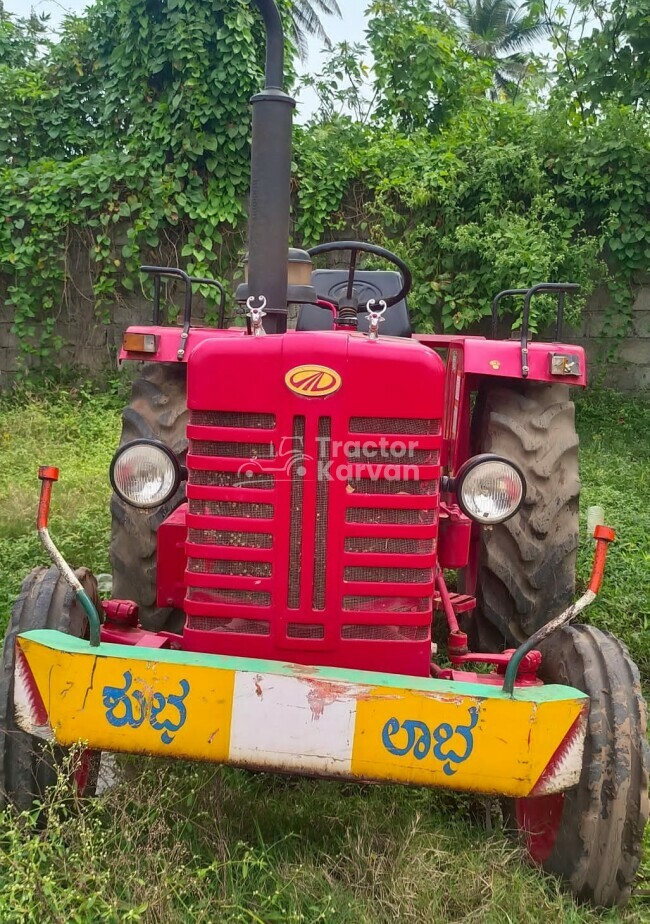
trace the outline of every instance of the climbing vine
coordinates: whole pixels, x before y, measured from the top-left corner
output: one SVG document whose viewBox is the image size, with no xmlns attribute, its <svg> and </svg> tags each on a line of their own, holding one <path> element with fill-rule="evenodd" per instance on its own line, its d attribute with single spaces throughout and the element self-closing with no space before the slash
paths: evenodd
<svg viewBox="0 0 650 924">
<path fill-rule="evenodd" d="M 181 264 L 197 276 L 223 275 L 236 261 L 241 242 L 248 179 L 249 99 L 261 81 L 264 29 L 247 0 L 218 0 L 208 5 L 194 0 L 100 0 L 84 17 L 67 20 L 59 43 L 40 42 L 30 22 L 19 22 L 2 13 L 0 37 L 14 52 L 11 64 L 0 64 L 0 160 L 0 272 L 6 281 L 5 299 L 23 350 L 47 357 L 59 346 L 53 334 L 58 314 L 71 283 L 70 262 L 79 251 L 90 253 L 91 295 L 100 313 L 144 283 L 137 267 L 153 259 Z"/>
<path fill-rule="evenodd" d="M 575 44 L 556 24 L 556 40 L 563 50 L 540 107 L 539 82 L 533 82 L 514 102 L 488 100 L 490 61 L 473 60 L 466 52 L 458 28 L 425 0 L 373 0 L 368 35 L 374 61 L 374 112 L 362 120 L 331 115 L 332 91 L 326 81 L 312 80 L 322 99 L 317 136 L 321 152 L 331 149 L 336 153 L 329 170 L 312 157 L 310 132 L 305 132 L 307 157 L 298 166 L 309 181 L 299 180 L 300 209 L 298 227 L 310 242 L 327 226 L 356 228 L 403 254 L 411 264 L 418 282 L 410 304 L 420 329 L 461 330 L 477 326 L 490 312 L 492 296 L 501 289 L 526 286 L 541 280 L 572 280 L 582 284 L 581 297 L 574 300 L 567 319 L 577 322 L 581 306 L 597 283 L 605 283 L 611 292 L 605 334 L 618 339 L 629 331 L 635 283 L 650 265 L 650 114 L 631 94 L 627 34 L 634 49 L 650 44 L 650 19 L 641 20 L 635 1 L 616 0 L 620 55 L 619 68 L 611 45 L 608 79 L 594 82 L 593 50 L 587 39 Z M 346 66 L 339 50 L 338 99 L 360 100 L 360 72 Z M 543 329 L 554 314 L 554 303 L 541 299 L 532 311 L 532 328 Z M 577 105 L 588 83 L 591 107 Z M 364 60 L 364 49 L 356 47 L 355 60 Z"/>
<path fill-rule="evenodd" d="M 324 71 L 306 81 L 321 99 L 313 120 L 297 128 L 295 142 L 293 237 L 299 245 L 348 234 L 377 242 L 405 256 L 417 281 L 411 304 L 420 329 L 463 330 L 483 322 L 495 291 L 547 279 L 579 281 L 586 296 L 599 281 L 606 281 L 614 297 L 609 332 L 621 336 L 630 320 L 632 282 L 650 263 L 650 123 L 646 110 L 604 90 L 596 105 L 581 111 L 567 71 L 550 86 L 540 107 L 537 85 L 514 102 L 489 100 L 490 66 L 467 53 L 457 27 L 423 0 L 376 0 L 370 7 L 369 48 L 347 45 L 335 50 Z M 0 11 L 0 291 L 23 350 L 51 363 L 59 347 L 57 318 L 76 285 L 107 321 L 116 303 L 134 298 L 150 283 L 138 272 L 143 261 L 180 265 L 195 275 L 232 278 L 244 247 L 249 148 L 249 97 L 260 86 L 264 47 L 263 26 L 246 0 L 100 0 L 81 17 L 66 19 L 59 41 L 50 41 L 36 19 L 20 20 Z M 539 300 L 531 323 L 541 330 L 550 319 L 553 305 Z M 79 260 L 85 259 L 80 285 Z"/>
</svg>

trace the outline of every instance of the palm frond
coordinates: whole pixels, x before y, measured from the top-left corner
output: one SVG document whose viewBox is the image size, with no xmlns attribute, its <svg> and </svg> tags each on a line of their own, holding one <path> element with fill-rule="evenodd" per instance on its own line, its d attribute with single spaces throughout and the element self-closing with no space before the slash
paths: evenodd
<svg viewBox="0 0 650 924">
<path fill-rule="evenodd" d="M 321 14 L 328 15 L 341 15 L 337 0 L 294 0 L 291 14 L 296 35 L 301 32 L 303 43 L 306 35 L 312 35 L 329 44 L 328 37 L 320 18 Z"/>
<path fill-rule="evenodd" d="M 461 0 L 457 8 L 458 18 L 465 31 L 468 43 L 477 53 L 489 56 L 504 52 L 519 50 L 545 36 L 549 31 L 549 26 L 545 21 L 531 16 L 527 6 L 521 6 L 514 0 Z"/>
<path fill-rule="evenodd" d="M 547 20 L 533 16 L 527 2 L 521 3 L 516 0 L 457 0 L 456 17 L 463 28 L 465 43 L 477 58 L 494 61 L 494 86 L 492 95 L 494 99 L 515 94 L 525 75 L 529 62 L 525 51 L 550 32 Z"/>
</svg>

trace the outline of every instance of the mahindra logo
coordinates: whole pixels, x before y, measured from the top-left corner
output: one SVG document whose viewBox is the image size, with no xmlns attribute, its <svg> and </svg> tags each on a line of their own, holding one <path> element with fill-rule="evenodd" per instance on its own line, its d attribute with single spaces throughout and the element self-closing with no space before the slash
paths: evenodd
<svg viewBox="0 0 650 924">
<path fill-rule="evenodd" d="M 322 397 L 332 394 L 340 388 L 343 381 L 337 372 L 327 367 L 318 365 L 302 365 L 287 371 L 285 378 L 285 383 L 290 390 L 302 396 L 309 397 Z"/>
</svg>

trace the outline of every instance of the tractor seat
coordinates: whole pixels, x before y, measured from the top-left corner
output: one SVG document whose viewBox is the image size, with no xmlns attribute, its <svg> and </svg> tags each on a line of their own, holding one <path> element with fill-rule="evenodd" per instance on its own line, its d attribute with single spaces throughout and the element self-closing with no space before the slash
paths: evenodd
<svg viewBox="0 0 650 924">
<path fill-rule="evenodd" d="M 355 289 L 360 299 L 358 314 L 359 331 L 368 332 L 368 321 L 366 315 L 366 304 L 372 297 L 378 301 L 383 297 L 389 297 L 397 293 L 401 287 L 402 281 L 400 274 L 395 271 L 357 271 L 355 278 Z M 312 274 L 312 283 L 319 298 L 325 299 L 337 303 L 339 297 L 344 296 L 347 290 L 348 270 L 315 270 Z M 412 337 L 412 330 L 406 300 L 404 299 L 387 309 L 379 329 L 380 336 Z M 327 309 L 311 304 L 302 304 L 299 310 L 296 327 L 297 331 L 333 330 L 333 316 Z"/>
</svg>

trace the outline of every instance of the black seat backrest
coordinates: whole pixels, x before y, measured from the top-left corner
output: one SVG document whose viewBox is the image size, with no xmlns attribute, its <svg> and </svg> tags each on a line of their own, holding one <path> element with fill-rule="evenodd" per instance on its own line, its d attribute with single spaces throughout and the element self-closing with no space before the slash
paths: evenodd
<svg viewBox="0 0 650 924">
<path fill-rule="evenodd" d="M 355 275 L 355 290 L 359 297 L 359 330 L 367 332 L 366 304 L 369 299 L 374 298 L 377 302 L 381 299 L 397 294 L 402 285 L 401 275 L 395 271 L 357 271 Z M 338 299 L 347 293 L 348 270 L 315 270 L 312 275 L 312 283 L 316 290 L 318 297 L 337 303 Z M 388 336 L 411 337 L 412 332 L 406 300 L 404 299 L 387 309 L 379 329 L 380 335 Z M 301 331 L 333 329 L 333 317 L 330 311 L 316 305 L 304 304 L 300 307 L 297 322 L 297 330 Z"/>
</svg>

